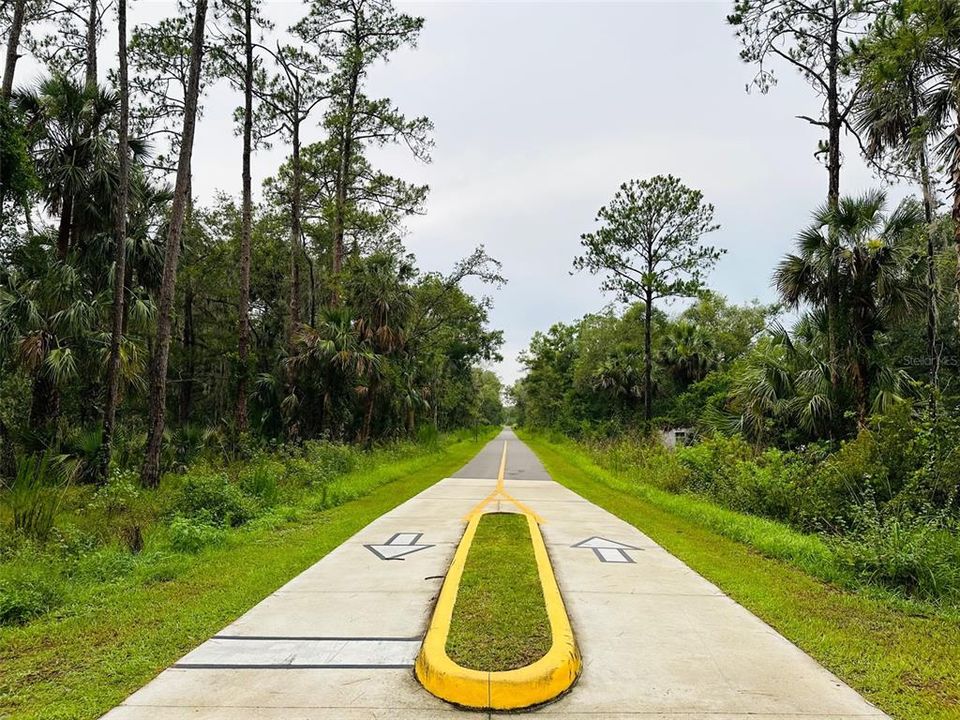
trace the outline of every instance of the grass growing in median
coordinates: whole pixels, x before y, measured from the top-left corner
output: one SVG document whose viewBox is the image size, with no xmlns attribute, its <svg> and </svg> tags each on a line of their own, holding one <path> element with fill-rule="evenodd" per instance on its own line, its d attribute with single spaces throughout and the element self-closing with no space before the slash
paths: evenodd
<svg viewBox="0 0 960 720">
<path fill-rule="evenodd" d="M 523 514 L 492 513 L 482 516 L 468 554 L 455 605 L 446 647 L 448 657 L 463 667 L 486 671 L 512 670 L 530 664 L 546 654 L 550 647 L 552 637 L 527 520 Z"/>
<path fill-rule="evenodd" d="M 819 537 L 805 535 L 778 523 L 723 509 L 696 497 L 666 493 L 600 468 L 584 450 L 571 441 L 556 442 L 531 433 L 521 433 L 554 479 L 635 526 L 783 634 L 882 709 L 899 720 L 956 720 L 960 715 L 960 619 L 955 609 L 902 600 L 892 594 L 867 587 L 858 592 L 826 580 L 847 581 Z"/>
<path fill-rule="evenodd" d="M 445 437 L 432 446 L 398 452 L 390 449 L 375 452 L 356 469 L 338 477 L 335 484 L 304 491 L 291 506 L 261 516 L 241 527 L 222 529 L 216 543 L 204 543 L 195 551 L 158 550 L 148 558 L 138 557 L 132 570 L 108 581 L 80 583 L 70 587 L 68 602 L 22 626 L 0 627 L 0 716 L 28 720 L 83 720 L 100 716 L 189 650 L 199 644 L 379 516 L 458 469 L 494 435 L 493 429 L 476 436 Z"/>
</svg>

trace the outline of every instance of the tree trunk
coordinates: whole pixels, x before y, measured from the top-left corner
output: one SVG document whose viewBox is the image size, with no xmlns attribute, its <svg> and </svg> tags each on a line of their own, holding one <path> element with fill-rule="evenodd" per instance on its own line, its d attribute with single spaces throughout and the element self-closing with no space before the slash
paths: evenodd
<svg viewBox="0 0 960 720">
<path fill-rule="evenodd" d="M 839 107 L 838 73 L 839 55 L 839 26 L 834 5 L 834 18 L 828 53 L 828 96 L 827 100 L 828 116 L 828 188 L 827 203 L 830 210 L 834 210 L 839 206 L 841 161 L 840 150 L 840 139 L 841 121 Z M 839 282 L 837 270 L 833 256 L 828 263 L 827 297 L 829 371 L 832 389 L 836 395 L 839 385 Z M 829 229 L 831 254 L 834 249 L 836 241 L 835 228 Z"/>
<path fill-rule="evenodd" d="M 181 377 L 178 410 L 178 419 L 180 426 L 189 422 L 192 412 L 193 385 L 195 370 L 195 343 L 193 313 L 194 293 L 193 287 L 188 284 L 184 294 L 182 342 L 184 357 L 184 372 Z"/>
<path fill-rule="evenodd" d="M 86 52 L 87 56 L 85 82 L 87 86 L 96 85 L 98 77 L 97 56 L 97 32 L 99 20 L 98 8 L 98 0 L 89 0 L 89 6 L 88 21 L 86 43 Z"/>
<path fill-rule="evenodd" d="M 202 59 L 207 0 L 196 0 L 196 5 L 188 86 L 184 105 L 185 109 L 175 187 L 167 234 L 157 320 L 157 332 L 150 372 L 148 438 L 141 480 L 145 487 L 157 487 L 160 476 L 160 454 L 165 421 L 166 382 L 171 336 L 171 328 L 177 269 L 182 232 L 187 206 L 190 183 L 190 171 L 198 101 L 200 90 L 200 72 Z"/>
<path fill-rule="evenodd" d="M 16 65 L 19 57 L 18 53 L 19 43 L 25 21 L 26 0 L 15 0 L 13 7 L 13 14 L 8 33 L 2 88 L 0 88 L 0 98 L 9 99 L 12 93 Z"/>
<path fill-rule="evenodd" d="M 300 140 L 299 131 L 300 125 L 298 121 L 294 126 L 292 138 L 291 222 L 290 228 L 291 264 L 291 283 L 289 303 L 289 310 L 290 320 L 289 327 L 288 346 L 292 355 L 294 350 L 296 337 L 301 320 L 300 296 L 301 292 L 299 267 L 300 263 L 300 247 L 302 230 L 301 225 L 301 197 L 302 165 L 300 155 Z"/>
<path fill-rule="evenodd" d="M 359 81 L 359 62 L 355 61 L 355 65 L 351 72 L 345 113 L 341 135 L 341 140 L 339 164 L 336 180 L 332 265 L 333 301 L 335 305 L 339 304 L 339 276 L 343 266 L 344 242 L 347 198 L 353 149 L 353 126 L 356 98 Z"/>
<path fill-rule="evenodd" d="M 128 146 L 129 124 L 129 94 L 126 29 L 126 0 L 119 0 L 117 12 L 119 41 L 118 46 L 118 78 L 120 109 L 118 136 L 118 182 L 114 220 L 114 278 L 111 337 L 107 369 L 106 388 L 102 438 L 97 471 L 98 479 L 102 482 L 106 477 L 109 467 L 119 393 L 120 361 L 120 347 L 125 323 L 126 239 L 127 212 L 129 189 L 129 153 Z"/>
<path fill-rule="evenodd" d="M 244 86 L 244 107 L 242 177 L 242 230 L 240 260 L 239 314 L 238 333 L 238 377 L 235 410 L 235 421 L 239 434 L 248 431 L 247 394 L 248 390 L 250 331 L 249 309 L 252 238 L 252 201 L 251 178 L 253 66 L 252 17 L 252 0 L 244 0 L 244 35 L 245 49 Z"/>
<path fill-rule="evenodd" d="M 57 239 L 57 258 L 64 261 L 69 251 L 73 205 L 73 200 L 70 196 L 63 198 L 61 205 L 61 211 Z"/>
<path fill-rule="evenodd" d="M 292 167 L 290 244 L 291 282 L 289 304 L 289 324 L 287 341 L 288 357 L 292 358 L 296 352 L 296 343 L 301 323 L 300 288 L 300 247 L 302 230 L 301 225 L 301 199 L 302 165 L 300 155 L 300 123 L 298 119 L 293 125 L 292 140 Z M 297 391 L 297 380 L 294 365 L 288 363 L 287 372 L 287 396 L 295 395 Z M 287 418 L 286 432 L 289 439 L 296 442 L 300 434 L 299 424 L 292 415 Z"/>
<path fill-rule="evenodd" d="M 32 432 L 46 436 L 59 414 L 60 408 L 60 394 L 50 375 L 42 367 L 37 369 L 33 381 L 29 427 Z"/>
<path fill-rule="evenodd" d="M 367 445 L 370 441 L 375 403 L 376 388 L 376 384 L 371 382 L 367 392 L 365 412 L 361 434 L 361 444 Z"/>
<path fill-rule="evenodd" d="M 648 287 L 645 292 L 644 327 L 644 416 L 645 428 L 649 432 L 652 418 L 652 317 L 653 303 L 652 290 Z"/>
<path fill-rule="evenodd" d="M 951 168 L 951 178 L 953 186 L 953 200 L 951 216 L 954 224 L 954 234 L 955 250 L 957 258 L 957 266 L 955 276 L 955 289 L 957 297 L 957 311 L 958 315 L 955 319 L 956 325 L 960 329 L 960 156 L 957 156 Z M 960 99 L 958 99 L 956 108 L 957 124 L 954 133 L 956 140 L 960 143 Z"/>
<path fill-rule="evenodd" d="M 310 326 L 315 326 L 316 322 L 316 283 L 314 261 L 306 252 L 304 254 L 308 269 L 309 277 L 309 312 L 308 317 Z"/>
<path fill-rule="evenodd" d="M 938 310 L 939 292 L 936 271 L 936 252 L 932 225 L 936 203 L 929 167 L 926 144 L 924 139 L 919 152 L 919 164 L 924 213 L 926 225 L 927 287 L 927 349 L 930 365 L 930 379 L 931 389 L 930 404 L 932 416 L 936 417 L 939 389 L 939 378 L 940 362 L 938 344 Z M 919 116 L 918 100 L 913 94 L 914 115 Z"/>
<path fill-rule="evenodd" d="M 16 472 L 16 461 L 14 451 L 14 446 L 7 428 L 0 418 L 0 479 L 9 479 L 13 478 Z"/>
</svg>

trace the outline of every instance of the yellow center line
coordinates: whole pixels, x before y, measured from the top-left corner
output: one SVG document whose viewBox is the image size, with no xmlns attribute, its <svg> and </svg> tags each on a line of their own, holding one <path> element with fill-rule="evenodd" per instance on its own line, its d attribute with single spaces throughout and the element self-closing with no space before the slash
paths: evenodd
<svg viewBox="0 0 960 720">
<path fill-rule="evenodd" d="M 465 515 L 463 519 L 468 522 L 476 515 L 481 514 L 488 504 L 499 496 L 512 503 L 525 514 L 533 517 L 538 523 L 542 524 L 546 522 L 543 517 L 515 498 L 505 490 L 505 476 L 507 457 L 507 449 L 508 443 L 504 441 L 503 449 L 499 468 L 496 488 Z"/>
<path fill-rule="evenodd" d="M 502 491 L 504 488 L 504 484 L 507 454 L 507 442 L 504 441 L 503 449 L 499 469 L 497 486 L 497 490 Z"/>
</svg>

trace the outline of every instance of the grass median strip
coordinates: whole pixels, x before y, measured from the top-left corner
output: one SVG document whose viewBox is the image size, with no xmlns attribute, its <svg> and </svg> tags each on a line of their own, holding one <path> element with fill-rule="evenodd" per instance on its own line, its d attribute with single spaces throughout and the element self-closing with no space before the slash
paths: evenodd
<svg viewBox="0 0 960 720">
<path fill-rule="evenodd" d="M 467 558 L 456 601 L 446 647 L 449 658 L 462 667 L 485 671 L 513 670 L 530 664 L 547 654 L 552 642 L 549 618 L 544 603 L 543 592 L 526 517 L 520 514 L 490 513 L 481 518 Z"/>
</svg>

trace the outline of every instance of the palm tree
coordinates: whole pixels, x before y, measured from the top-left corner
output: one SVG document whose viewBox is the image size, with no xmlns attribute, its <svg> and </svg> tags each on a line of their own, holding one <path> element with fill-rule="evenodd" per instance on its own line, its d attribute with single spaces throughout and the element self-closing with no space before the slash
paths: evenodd
<svg viewBox="0 0 960 720">
<path fill-rule="evenodd" d="M 15 95 L 14 102 L 25 118 L 33 156 L 42 189 L 41 195 L 49 211 L 59 216 L 56 247 L 61 260 L 93 232 L 109 231 L 112 220 L 112 201 L 118 184 L 117 127 L 118 98 L 111 90 L 95 85 L 86 85 L 65 75 L 55 75 L 41 81 L 35 88 L 21 91 Z M 146 150 L 142 142 L 132 139 L 130 146 L 135 158 L 142 156 Z"/>
<path fill-rule="evenodd" d="M 794 338 L 779 326 L 762 337 L 733 367 L 734 380 L 723 406 L 707 405 L 701 418 L 702 425 L 708 430 L 730 434 L 741 433 L 755 443 L 762 443 L 772 436 L 783 436 L 789 429 L 798 428 L 805 438 L 823 437 L 830 434 L 837 414 L 833 396 L 832 376 L 828 361 L 829 345 L 827 334 L 828 321 L 826 309 L 816 310 L 816 317 L 805 315 L 794 330 Z M 816 338 L 806 336 L 811 324 L 817 324 Z"/>
<path fill-rule="evenodd" d="M 33 432 L 46 435 L 51 433 L 60 411 L 61 387 L 81 374 L 82 359 L 91 353 L 90 345 L 98 340 L 97 329 L 108 301 L 106 293 L 95 294 L 91 292 L 81 272 L 71 264 L 53 256 L 45 239 L 37 236 L 14 250 L 11 266 L 0 275 L 0 350 L 32 376 L 32 397 L 29 426 Z"/>
<path fill-rule="evenodd" d="M 950 177 L 955 249 L 960 261 L 960 51 L 960 6 L 953 0 L 916 0 L 909 3 L 897 3 L 878 26 L 878 32 L 871 34 L 865 42 L 867 49 L 880 60 L 875 66 L 883 72 L 879 79 L 891 87 L 915 89 L 918 114 L 909 106 L 907 114 L 915 114 L 923 121 L 916 136 L 942 139 L 937 149 Z M 954 286 L 960 300 L 960 263 L 959 262 Z M 895 138 L 888 133 L 896 126 L 888 124 L 886 141 Z M 903 109 L 897 109 L 891 115 L 904 115 Z M 888 100 L 889 92 L 883 91 Z M 868 76 L 869 81 L 877 78 Z"/>
<path fill-rule="evenodd" d="M 644 363 L 643 358 L 635 352 L 615 354 L 604 359 L 595 370 L 592 383 L 594 388 L 605 392 L 626 409 L 632 409 L 644 395 L 644 375 L 641 369 Z"/>
<path fill-rule="evenodd" d="M 860 78 L 860 93 L 856 108 L 855 126 L 866 138 L 865 154 L 884 174 L 902 177 L 904 171 L 914 177 L 920 186 L 925 220 L 928 226 L 926 235 L 927 291 L 927 350 L 930 362 L 931 404 L 935 408 L 939 379 L 939 354 L 937 333 L 939 293 L 936 270 L 936 240 L 932 225 L 937 204 L 936 191 L 931 172 L 928 147 L 932 130 L 924 101 L 924 46 L 911 24 L 906 22 L 903 5 L 898 5 L 890 14 L 879 17 L 865 40 L 857 46 L 856 56 Z M 884 166 L 878 163 L 882 159 L 888 160 Z"/>
<path fill-rule="evenodd" d="M 916 272 L 919 265 L 909 254 L 910 239 L 923 228 L 923 212 L 914 200 L 904 200 L 889 216 L 884 213 L 886 197 L 884 192 L 871 192 L 857 198 L 843 197 L 835 209 L 826 206 L 815 212 L 814 221 L 797 239 L 797 253 L 788 255 L 777 267 L 773 280 L 782 298 L 793 309 L 805 303 L 819 310 L 825 309 L 830 274 L 839 280 L 839 314 L 844 331 L 838 343 L 852 383 L 858 421 L 866 419 L 873 384 L 883 362 L 877 355 L 877 335 L 923 304 L 923 289 Z"/>
<path fill-rule="evenodd" d="M 416 427 L 416 418 L 419 411 L 429 411 L 431 406 L 429 398 L 430 394 L 429 384 L 422 380 L 421 370 L 418 363 L 410 360 L 396 367 L 398 378 L 396 390 L 396 400 L 408 434 L 413 437 Z"/>
<path fill-rule="evenodd" d="M 396 359 L 405 354 L 413 297 L 410 281 L 415 277 L 412 263 L 388 253 L 377 253 L 365 259 L 352 262 L 348 267 L 349 273 L 344 284 L 346 297 L 355 314 L 358 337 L 380 361 L 369 366 L 361 392 L 364 399 L 364 417 L 358 439 L 365 444 L 371 437 L 374 412 L 385 364 L 390 359 Z"/>
<path fill-rule="evenodd" d="M 332 427 L 334 398 L 352 385 L 356 389 L 361 387 L 361 381 L 377 369 L 381 361 L 368 342 L 361 340 L 356 329 L 352 311 L 344 306 L 322 309 L 315 326 L 301 325 L 296 340 L 296 353 L 286 361 L 297 369 L 318 371 L 322 395 L 319 426 L 322 433 L 328 427 Z M 288 395 L 284 400 L 284 410 L 288 417 L 292 417 L 299 404 L 299 399 Z"/>
<path fill-rule="evenodd" d="M 665 367 L 682 389 L 703 379 L 717 364 L 717 350 L 712 338 L 699 327 L 693 323 L 681 320 L 671 325 L 664 340 L 665 344 L 659 353 L 658 362 Z"/>
</svg>

